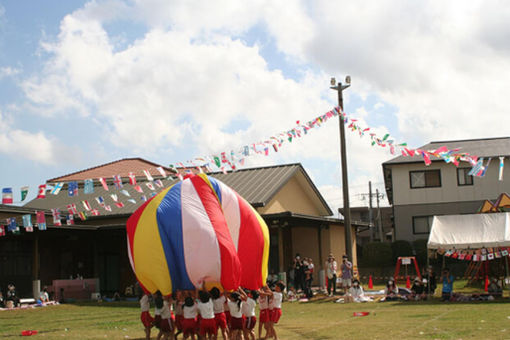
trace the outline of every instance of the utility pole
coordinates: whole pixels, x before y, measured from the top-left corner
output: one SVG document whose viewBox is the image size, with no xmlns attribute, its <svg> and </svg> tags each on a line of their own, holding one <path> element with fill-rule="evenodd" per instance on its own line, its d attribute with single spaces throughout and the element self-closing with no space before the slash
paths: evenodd
<svg viewBox="0 0 510 340">
<path fill-rule="evenodd" d="M 379 201 L 379 192 L 377 188 L 376 190 L 377 205 L 378 215 L 378 227 L 380 242 L 384 242 L 382 226 L 382 215 L 380 210 Z"/>
<path fill-rule="evenodd" d="M 373 215 L 372 196 L 372 185 L 370 180 L 369 182 L 369 216 L 370 232 L 370 236 L 371 242 L 373 242 L 375 237 L 374 236 L 375 232 L 374 227 L 375 225 L 373 219 Z"/>
<path fill-rule="evenodd" d="M 345 78 L 346 85 L 342 85 L 342 82 L 337 84 L 335 78 L 331 78 L 331 89 L 338 91 L 338 101 L 341 112 L 339 116 L 340 143 L 342 178 L 343 200 L 345 237 L 345 246 L 346 254 L 351 262 L 353 260 L 352 247 L 352 241 L 351 220 L 349 196 L 347 164 L 344 121 L 342 116 L 343 110 L 343 90 L 349 87 L 351 82 L 350 75 Z"/>
</svg>

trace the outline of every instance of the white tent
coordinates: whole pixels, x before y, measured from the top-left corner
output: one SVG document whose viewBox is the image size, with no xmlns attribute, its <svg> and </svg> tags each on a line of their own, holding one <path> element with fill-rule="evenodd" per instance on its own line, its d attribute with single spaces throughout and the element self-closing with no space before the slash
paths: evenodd
<svg viewBox="0 0 510 340">
<path fill-rule="evenodd" d="M 428 245 L 428 249 L 476 249 L 486 247 L 501 247 L 510 246 L 510 213 L 489 213 L 487 214 L 450 215 L 438 216 L 434 216 L 431 231 L 429 236 Z"/>
</svg>

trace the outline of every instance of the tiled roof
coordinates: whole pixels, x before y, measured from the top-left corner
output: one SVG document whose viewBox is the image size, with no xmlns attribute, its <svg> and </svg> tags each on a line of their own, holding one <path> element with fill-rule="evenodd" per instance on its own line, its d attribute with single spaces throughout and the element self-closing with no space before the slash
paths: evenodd
<svg viewBox="0 0 510 340">
<path fill-rule="evenodd" d="M 468 153 L 475 156 L 482 157 L 510 156 L 510 137 L 502 137 L 498 138 L 473 139 L 467 140 L 437 141 L 431 142 L 419 148 L 426 151 L 435 150 L 442 146 L 446 146 L 449 149 L 460 149 L 458 153 Z M 409 157 L 399 156 L 383 163 L 384 165 L 389 164 L 412 163 L 423 162 L 423 158 L 420 156 Z M 442 159 L 432 156 L 431 157 L 431 161 L 442 161 Z"/>
<path fill-rule="evenodd" d="M 72 173 L 48 180 L 47 182 L 83 181 L 83 180 L 92 178 L 96 179 L 100 177 L 110 178 L 114 175 L 120 175 L 123 177 L 128 177 L 129 172 L 133 172 L 138 178 L 144 176 L 143 170 L 148 170 L 152 176 L 156 176 L 161 177 L 161 174 L 155 169 L 158 167 L 162 167 L 168 174 L 172 171 L 170 168 L 139 158 L 127 158 L 118 160 Z"/>
<path fill-rule="evenodd" d="M 218 179 L 235 190 L 251 204 L 256 207 L 266 205 L 277 193 L 298 171 L 302 172 L 323 205 L 326 214 L 332 215 L 331 210 L 300 164 L 288 164 L 284 165 L 244 169 L 226 174 L 220 173 L 213 173 L 209 175 Z M 123 178 L 124 188 L 132 196 L 128 198 L 110 184 L 109 191 L 105 191 L 99 182 L 95 180 L 94 194 L 83 194 L 83 189 L 79 188 L 79 196 L 69 197 L 66 185 L 58 195 L 52 195 L 48 192 L 45 199 L 35 199 L 27 203 L 25 207 L 40 209 L 60 208 L 62 213 L 66 212 L 66 205 L 75 203 L 79 211 L 84 211 L 82 201 L 87 200 L 92 209 L 98 209 L 103 216 L 128 215 L 134 212 L 142 203 L 141 196 L 146 195 L 148 199 L 152 191 L 146 186 L 147 180 L 137 180 L 145 194 L 138 193 L 131 185 L 126 184 L 128 178 Z M 103 197 L 106 205 L 112 206 L 112 212 L 105 211 L 94 199 L 99 196 Z M 116 207 L 110 194 L 116 194 L 119 201 L 124 202 L 124 207 L 120 208 Z M 160 177 L 165 188 L 173 184 L 178 180 L 164 179 Z M 136 204 L 126 201 L 131 198 L 136 200 Z M 156 188 L 158 192 L 164 189 Z"/>
</svg>

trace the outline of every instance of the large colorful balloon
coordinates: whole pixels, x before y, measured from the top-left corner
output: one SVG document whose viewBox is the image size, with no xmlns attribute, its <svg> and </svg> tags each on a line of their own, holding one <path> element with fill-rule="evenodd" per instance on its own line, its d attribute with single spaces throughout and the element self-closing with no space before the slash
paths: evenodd
<svg viewBox="0 0 510 340">
<path fill-rule="evenodd" d="M 128 246 L 128 253 L 132 267 L 139 282 L 147 291 L 153 293 L 159 290 L 165 295 L 177 290 L 186 290 L 201 287 L 203 283 L 220 284 L 222 288 L 229 290 L 236 289 L 240 286 L 251 289 L 256 289 L 264 285 L 267 277 L 267 267 L 269 252 L 269 235 L 267 226 L 259 214 L 240 195 L 223 183 L 204 174 L 192 176 L 166 189 L 138 208 L 128 220 L 127 224 Z"/>
</svg>

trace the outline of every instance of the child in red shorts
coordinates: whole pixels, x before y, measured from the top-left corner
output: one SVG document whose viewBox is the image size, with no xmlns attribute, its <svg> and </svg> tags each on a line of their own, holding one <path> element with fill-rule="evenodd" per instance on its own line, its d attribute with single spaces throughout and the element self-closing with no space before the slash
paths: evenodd
<svg viewBox="0 0 510 340">
<path fill-rule="evenodd" d="M 170 303 L 171 299 L 167 296 L 163 301 L 162 306 L 159 302 L 160 315 L 160 319 L 159 326 L 160 331 L 157 337 L 158 340 L 161 339 L 165 340 L 174 339 L 174 324 L 172 318 L 171 307 L 170 309 L 171 304 Z"/>
<path fill-rule="evenodd" d="M 273 294 L 266 285 L 259 293 L 260 295 L 258 300 L 259 306 L 259 324 L 258 331 L 259 339 L 267 338 L 268 334 L 270 316 L 269 301 L 269 297 Z M 261 335 L 263 326 L 267 334 L 263 337 Z"/>
<path fill-rule="evenodd" d="M 256 291 L 249 291 L 246 294 L 244 291 L 240 290 L 241 297 L 243 301 L 242 310 L 243 317 L 244 323 L 243 327 L 244 339 L 247 340 L 252 339 L 250 340 L 255 340 L 255 336 L 254 329 L 257 320 L 255 312 L 256 302 L 260 294 Z"/>
<path fill-rule="evenodd" d="M 220 293 L 219 288 L 215 287 L 210 290 L 210 294 L 212 298 L 214 312 L 217 330 L 221 329 L 223 340 L 228 340 L 228 330 L 226 317 L 225 312 L 225 308 L 226 299 L 224 295 Z M 217 338 L 217 331 L 216 336 Z"/>
<path fill-rule="evenodd" d="M 197 326 L 197 306 L 192 297 L 191 296 L 187 296 L 184 301 L 183 312 L 182 328 L 184 339 L 188 339 L 191 335 L 191 340 L 195 340 L 195 334 Z"/>
<path fill-rule="evenodd" d="M 273 290 L 269 306 L 270 310 L 269 332 L 269 336 L 275 338 L 273 339 L 278 339 L 274 326 L 276 324 L 277 324 L 282 314 L 281 308 L 282 304 L 283 296 L 283 292 L 286 286 L 282 282 L 278 282 L 275 286 L 274 291 Z"/>
<path fill-rule="evenodd" d="M 209 340 L 216 339 L 217 330 L 213 302 L 208 291 L 202 290 L 198 292 L 199 294 L 199 298 L 197 307 L 199 311 L 201 317 L 200 324 L 200 335 L 201 339 L 207 339 Z"/>
<path fill-rule="evenodd" d="M 175 336 L 176 338 L 182 331 L 183 309 L 183 305 L 184 301 L 182 295 L 183 294 L 179 291 L 175 292 L 177 293 L 173 293 L 174 306 L 175 316 L 175 321 L 174 323 L 176 331 Z"/>
<path fill-rule="evenodd" d="M 239 292 L 234 292 L 230 294 L 228 302 L 228 306 L 230 310 L 231 318 L 231 328 L 230 333 L 232 339 L 241 339 L 242 337 L 243 324 L 242 311 L 241 312 L 242 305 L 242 301 Z"/>
<path fill-rule="evenodd" d="M 140 318 L 143 325 L 144 325 L 144 329 L 146 337 L 147 340 L 151 339 L 150 338 L 151 329 L 153 325 L 154 320 L 150 314 L 149 309 L 150 311 L 150 305 L 149 298 L 148 294 L 143 294 L 140 298 L 139 303 L 140 301 L 141 314 Z"/>
</svg>

